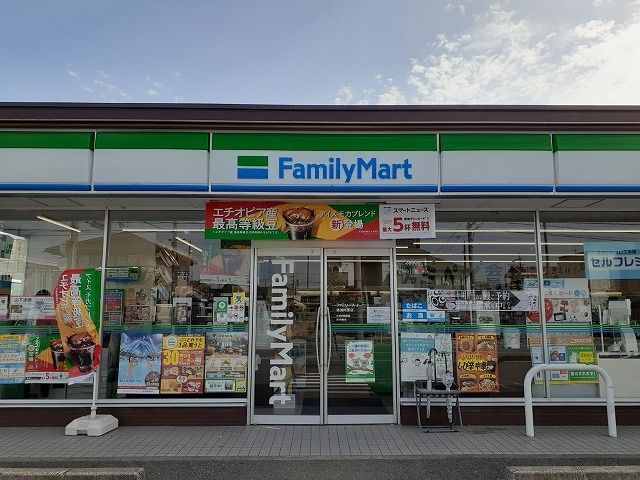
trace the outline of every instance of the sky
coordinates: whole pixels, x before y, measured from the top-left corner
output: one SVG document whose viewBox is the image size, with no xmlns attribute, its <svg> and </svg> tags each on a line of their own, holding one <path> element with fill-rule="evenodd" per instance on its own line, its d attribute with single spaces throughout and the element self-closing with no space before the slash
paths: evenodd
<svg viewBox="0 0 640 480">
<path fill-rule="evenodd" d="M 640 0 L 340 0 L 107 0 L 0 0 L 0 102 L 40 102 L 44 101 L 263 104 L 512 104 L 545 105 L 551 104 L 640 105 Z"/>
</svg>

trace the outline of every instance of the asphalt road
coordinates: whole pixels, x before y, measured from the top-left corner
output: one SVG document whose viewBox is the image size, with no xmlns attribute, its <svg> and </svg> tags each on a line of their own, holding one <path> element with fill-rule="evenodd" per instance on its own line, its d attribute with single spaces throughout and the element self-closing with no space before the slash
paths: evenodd
<svg viewBox="0 0 640 480">
<path fill-rule="evenodd" d="M 289 480 L 293 479 L 316 480 L 324 479 L 367 480 L 390 479 L 451 480 L 503 480 L 506 465 L 640 465 L 640 456 L 540 457 L 517 457 L 443 456 L 431 457 L 338 458 L 310 458 L 304 457 L 269 459 L 265 458 L 233 459 L 226 458 L 216 459 L 203 457 L 177 458 L 160 457 L 122 460 L 114 459 L 87 459 L 74 461 L 67 459 L 33 459 L 0 460 L 0 467 L 81 467 L 136 466 L 145 468 L 147 480 L 265 480 L 276 479 Z"/>
</svg>

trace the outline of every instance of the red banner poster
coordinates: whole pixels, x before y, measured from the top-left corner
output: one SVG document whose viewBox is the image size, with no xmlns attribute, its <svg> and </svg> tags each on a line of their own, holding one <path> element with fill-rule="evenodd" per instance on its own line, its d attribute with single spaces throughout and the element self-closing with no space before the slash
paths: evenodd
<svg viewBox="0 0 640 480">
<path fill-rule="evenodd" d="M 338 205 L 268 202 L 235 201 L 237 202 L 209 202 L 206 207 L 205 228 L 205 237 L 209 239 L 279 239 L 302 240 L 314 239 L 325 240 L 368 240 L 379 239 L 379 213 L 378 205 Z"/>
<path fill-rule="evenodd" d="M 494 393 L 499 391 L 498 362 L 498 352 L 497 335 L 491 334 L 456 333 L 456 371 L 457 381 L 462 392 L 473 393 Z"/>
<path fill-rule="evenodd" d="M 64 352 L 65 359 L 69 361 L 71 365 L 68 375 L 69 383 L 75 383 L 83 381 L 95 372 L 99 368 L 101 348 L 98 332 L 99 327 L 100 295 L 100 272 L 95 269 L 74 269 L 64 271 L 60 276 L 54 292 L 54 301 L 57 323 Z"/>
</svg>

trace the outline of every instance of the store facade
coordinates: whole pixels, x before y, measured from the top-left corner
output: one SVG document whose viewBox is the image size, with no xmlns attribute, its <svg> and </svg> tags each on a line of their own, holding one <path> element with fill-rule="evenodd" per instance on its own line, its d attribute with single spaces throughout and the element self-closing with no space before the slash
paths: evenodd
<svg viewBox="0 0 640 480">
<path fill-rule="evenodd" d="M 536 421 L 555 425 L 604 423 L 603 385 L 595 375 L 562 370 L 566 363 L 599 364 L 614 378 L 619 424 L 640 423 L 639 331 L 640 326 L 640 110 L 628 108 L 376 108 L 56 105 L 0 105 L 0 425 L 61 425 L 86 412 L 96 392 L 99 411 L 116 415 L 123 425 L 304 424 L 415 423 L 414 381 L 424 379 L 430 361 L 439 377 L 450 371 L 461 388 L 463 419 L 470 424 L 523 424 L 523 379 L 530 366 L 549 361 L 559 368 L 534 382 Z M 55 299 L 64 272 L 89 272 L 104 283 L 97 291 L 94 341 L 75 347 L 59 325 Z M 73 371 L 83 363 L 81 352 L 99 352 L 98 378 L 76 382 Z"/>
</svg>

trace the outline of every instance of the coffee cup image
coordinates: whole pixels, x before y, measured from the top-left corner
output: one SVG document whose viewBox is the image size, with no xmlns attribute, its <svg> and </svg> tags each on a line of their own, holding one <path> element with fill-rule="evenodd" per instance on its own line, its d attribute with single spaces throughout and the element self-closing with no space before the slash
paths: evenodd
<svg viewBox="0 0 640 480">
<path fill-rule="evenodd" d="M 60 339 L 55 339 L 50 341 L 49 346 L 51 350 L 52 356 L 53 366 L 55 370 L 64 370 L 66 358 L 63 345 Z"/>
<path fill-rule="evenodd" d="M 296 207 L 285 210 L 283 213 L 283 218 L 288 228 L 288 235 L 291 240 L 306 240 L 311 239 L 315 220 L 315 213 L 312 209 L 305 207 Z"/>
<path fill-rule="evenodd" d="M 68 349 L 67 356 L 75 365 L 77 365 L 81 373 L 86 373 L 92 370 L 95 347 L 95 343 L 91 335 L 84 333 L 77 333 L 67 337 L 67 345 Z"/>
</svg>

